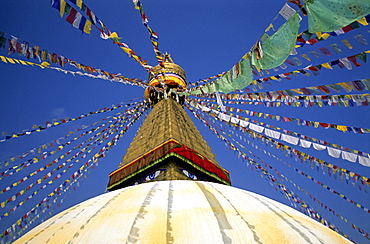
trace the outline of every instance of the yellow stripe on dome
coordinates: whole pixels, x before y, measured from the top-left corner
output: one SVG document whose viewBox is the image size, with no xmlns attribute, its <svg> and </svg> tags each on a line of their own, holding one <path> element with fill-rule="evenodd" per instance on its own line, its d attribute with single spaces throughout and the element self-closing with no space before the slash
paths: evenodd
<svg viewBox="0 0 370 244">
<path fill-rule="evenodd" d="M 166 73 L 165 75 L 160 74 L 155 77 L 157 78 L 153 78 L 149 83 L 150 86 L 155 86 L 159 84 L 160 82 L 164 80 L 166 84 L 170 84 L 173 83 L 183 87 L 184 89 L 185 87 L 186 89 L 187 85 L 183 79 L 179 76 L 175 74 Z"/>
</svg>

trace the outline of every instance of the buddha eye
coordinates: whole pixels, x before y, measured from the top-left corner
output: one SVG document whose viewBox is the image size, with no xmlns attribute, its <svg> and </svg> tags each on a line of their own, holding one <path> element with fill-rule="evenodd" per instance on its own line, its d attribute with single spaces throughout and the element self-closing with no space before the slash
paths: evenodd
<svg viewBox="0 0 370 244">
<path fill-rule="evenodd" d="M 196 180 L 198 179 L 195 175 L 184 169 L 182 171 L 185 175 L 191 179 Z"/>
<path fill-rule="evenodd" d="M 145 177 L 145 181 L 150 181 L 157 177 L 158 177 L 161 172 L 162 171 L 158 170 L 154 172 L 155 173 L 149 174 L 149 175 Z"/>
</svg>

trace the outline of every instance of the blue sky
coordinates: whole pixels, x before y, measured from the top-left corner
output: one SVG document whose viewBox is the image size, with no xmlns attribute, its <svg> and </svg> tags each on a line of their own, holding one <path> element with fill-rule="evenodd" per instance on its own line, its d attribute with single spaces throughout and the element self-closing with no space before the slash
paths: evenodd
<svg viewBox="0 0 370 244">
<path fill-rule="evenodd" d="M 180 1 L 143 1 L 143 7 L 148 17 L 150 27 L 159 34 L 159 49 L 163 52 L 169 52 L 176 63 L 182 66 L 190 83 L 229 70 L 257 41 L 285 3 L 284 1 L 198 1 L 194 0 Z M 73 118 L 144 95 L 142 88 L 83 76 L 67 74 L 53 70 L 0 62 L 1 82 L 0 131 L 9 133 L 22 131 L 55 119 Z M 143 68 L 110 41 L 101 39 L 97 30 L 93 28 L 90 35 L 82 33 L 60 17 L 58 11 L 52 8 L 49 1 L 29 2 L 16 0 L 0 2 L 0 30 L 29 43 L 88 66 L 101 69 L 113 74 L 120 73 L 124 76 L 146 80 L 148 75 Z M 261 144 L 246 135 L 241 134 L 252 143 L 243 143 L 251 151 L 333 210 L 339 215 L 366 231 L 370 232 L 370 223 L 368 213 L 295 172 L 292 168 L 252 147 L 253 143 L 364 206 L 369 208 L 370 193 L 348 184 L 328 175 L 321 170 L 311 169 L 311 165 L 294 160 L 278 150 Z M 141 23 L 140 15 L 130 1 L 86 1 L 86 4 L 103 22 L 110 30 L 118 33 L 122 41 L 153 66 L 156 62 L 147 31 Z M 191 115 L 195 123 L 212 148 L 220 165 L 229 170 L 233 186 L 252 191 L 289 205 L 289 201 L 272 187 L 259 173 L 247 166 L 200 122 Z M 297 108 L 288 106 L 274 107 L 244 105 L 237 108 L 278 115 L 335 124 L 370 128 L 370 115 L 368 106 L 341 107 L 337 106 L 315 106 L 311 108 Z M 66 193 L 62 204 L 54 209 L 52 214 L 104 192 L 108 179 L 107 175 L 115 170 L 140 124 L 140 119 L 107 155 L 70 194 Z M 115 113 L 107 112 L 45 130 L 31 135 L 0 142 L 0 163 L 60 137 Z M 262 92 L 331 84 L 369 78 L 369 65 L 359 61 L 363 65 L 349 70 L 335 66 L 332 70 L 321 69 L 319 76 L 298 75 L 291 80 L 271 81 L 271 86 L 264 85 Z M 307 127 L 255 117 L 250 118 L 325 141 L 364 152 L 369 152 L 370 134 L 345 133 L 332 129 Z M 322 56 L 309 62 L 301 58 L 303 68 L 309 64 L 316 65 L 363 52 L 369 49 L 369 45 L 362 46 L 353 38 L 360 33 L 370 42 L 369 27 L 362 27 L 311 46 L 307 45 L 297 50 L 299 55 L 338 43 L 344 52 L 330 56 Z M 347 223 L 323 208 L 288 181 L 281 181 L 332 223 L 359 243 L 367 243 L 365 239 Z M 300 151 L 364 176 L 370 177 L 369 167 L 330 157 L 325 150 L 321 151 L 292 146 Z M 51 185 L 40 192 L 31 200 L 2 220 L 0 226 L 2 232 L 36 204 L 56 186 Z M 46 159 L 31 167 L 27 168 L 12 176 L 4 178 L 0 183 L 2 189 L 51 161 Z M 31 179 L 0 196 L 2 202 L 35 180 Z M 0 55 L 23 60 L 28 59 L 1 49 Z M 285 70 L 280 69 L 273 74 L 279 74 L 298 69 L 290 66 Z M 348 50 L 341 40 L 348 40 L 354 48 Z M 2 215 L 13 206 L 10 202 L 5 208 L 0 209 Z M 301 31 L 307 29 L 307 19 L 303 18 Z M 283 22 L 279 15 L 273 23 L 277 25 Z M 65 65 L 66 70 L 77 71 L 73 66 Z M 365 94 L 366 90 L 350 94 Z M 29 62 L 39 63 L 34 58 Z M 345 94 L 343 91 L 331 94 Z M 14 164 L 24 162 L 18 159 Z M 232 103 L 225 106 L 236 107 Z"/>
</svg>

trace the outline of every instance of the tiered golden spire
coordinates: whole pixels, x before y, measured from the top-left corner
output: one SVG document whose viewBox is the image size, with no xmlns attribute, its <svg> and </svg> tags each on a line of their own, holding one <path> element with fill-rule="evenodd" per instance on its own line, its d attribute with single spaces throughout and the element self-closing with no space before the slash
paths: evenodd
<svg viewBox="0 0 370 244">
<path fill-rule="evenodd" d="M 129 147 L 118 169 L 110 174 L 110 178 L 107 189 L 112 190 L 134 184 L 155 180 L 176 180 L 185 179 L 192 180 L 197 179 L 216 182 L 226 184 L 230 184 L 228 172 L 219 166 L 210 148 L 197 129 L 192 121 L 182 107 L 185 97 L 177 94 L 177 92 L 186 89 L 186 78 L 184 70 L 178 65 L 174 63 L 170 56 L 167 52 L 164 56 L 164 67 L 158 65 L 153 68 L 149 76 L 149 83 L 152 87 L 147 88 L 145 93 L 146 97 L 153 104 L 153 109 L 143 123 Z"/>
</svg>

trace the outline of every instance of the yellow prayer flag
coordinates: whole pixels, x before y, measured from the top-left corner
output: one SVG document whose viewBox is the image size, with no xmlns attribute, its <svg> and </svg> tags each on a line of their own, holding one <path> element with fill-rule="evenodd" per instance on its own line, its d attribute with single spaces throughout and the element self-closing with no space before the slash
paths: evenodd
<svg viewBox="0 0 370 244">
<path fill-rule="evenodd" d="M 272 28 L 274 27 L 272 23 L 270 23 L 270 25 L 266 28 L 265 32 L 267 32 Z"/>
<path fill-rule="evenodd" d="M 115 32 L 114 32 L 110 34 L 109 37 L 110 38 L 118 38 L 118 34 Z"/>
<path fill-rule="evenodd" d="M 301 54 L 300 56 L 304 58 L 309 61 L 311 61 L 311 60 L 307 54 Z"/>
<path fill-rule="evenodd" d="M 125 53 L 130 54 L 130 49 L 125 47 L 120 47 Z"/>
<path fill-rule="evenodd" d="M 301 90 L 297 89 L 290 89 L 293 91 L 297 93 L 298 94 L 303 94 L 303 92 Z"/>
<path fill-rule="evenodd" d="M 7 61 L 13 64 L 16 64 L 12 58 L 10 58 L 6 57 Z"/>
<path fill-rule="evenodd" d="M 352 46 L 349 42 L 349 41 L 345 39 L 346 40 L 342 40 L 342 42 L 347 48 L 352 49 L 354 48 Z"/>
<path fill-rule="evenodd" d="M 322 34 L 321 36 L 325 41 L 329 36 L 330 38 L 330 34 L 326 33 Z"/>
<path fill-rule="evenodd" d="M 321 64 L 322 66 L 323 67 L 327 69 L 333 69 L 330 65 L 329 63 L 325 63 Z"/>
<path fill-rule="evenodd" d="M 241 58 L 244 59 L 248 59 L 249 55 L 249 53 L 247 53 Z"/>
<path fill-rule="evenodd" d="M 1 60 L 6 63 L 7 63 L 7 61 L 5 57 L 4 56 L 0 56 Z"/>
<path fill-rule="evenodd" d="M 82 8 L 83 4 L 82 6 L 83 2 L 82 0 L 77 0 L 76 6 L 77 5 L 81 10 Z"/>
<path fill-rule="evenodd" d="M 83 31 L 88 34 L 90 34 L 91 28 L 91 21 L 87 20 L 86 19 L 86 23 L 85 23 Z"/>
<path fill-rule="evenodd" d="M 347 126 L 338 125 L 336 129 L 341 131 L 346 132 L 347 130 Z"/>
<path fill-rule="evenodd" d="M 344 82 L 340 82 L 342 83 L 338 83 L 336 84 L 342 87 L 348 92 L 353 90 L 354 89 L 354 85 L 353 87 L 352 83 Z M 351 99 L 351 96 L 346 96 L 347 99 Z"/>
<path fill-rule="evenodd" d="M 320 39 L 321 39 L 322 33 L 323 32 L 316 32 L 317 37 Z"/>
<path fill-rule="evenodd" d="M 320 39 L 324 39 L 325 40 L 326 39 L 331 35 L 327 33 L 316 32 L 317 37 Z"/>
<path fill-rule="evenodd" d="M 22 65 L 27 65 L 27 63 L 22 60 L 19 60 Z"/>
<path fill-rule="evenodd" d="M 47 62 L 45 61 L 43 62 L 39 65 L 47 67 L 51 65 Z"/>
<path fill-rule="evenodd" d="M 368 22 L 367 22 L 365 17 L 363 17 L 357 20 L 357 22 L 358 22 L 364 26 L 367 26 L 368 24 Z"/>
<path fill-rule="evenodd" d="M 65 12 L 66 3 L 65 0 L 60 0 L 60 17 L 64 17 L 63 16 Z"/>
</svg>

